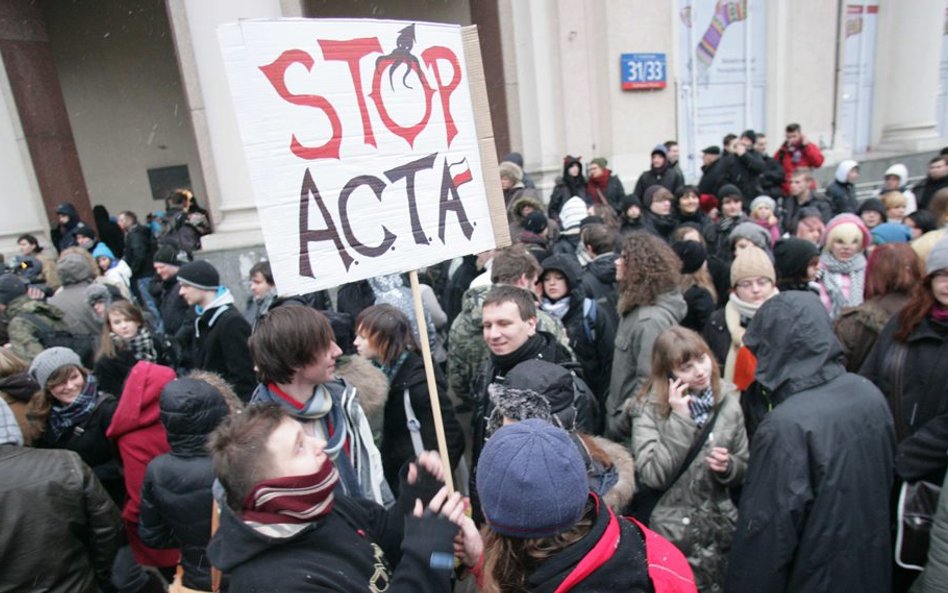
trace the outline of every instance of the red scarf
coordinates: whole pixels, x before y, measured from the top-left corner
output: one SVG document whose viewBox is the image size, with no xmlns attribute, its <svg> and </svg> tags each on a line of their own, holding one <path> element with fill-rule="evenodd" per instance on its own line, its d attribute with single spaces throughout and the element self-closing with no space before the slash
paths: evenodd
<svg viewBox="0 0 948 593">
<path fill-rule="evenodd" d="M 939 303 L 935 303 L 930 313 L 932 319 L 938 322 L 948 322 L 948 307 L 943 306 Z"/>
<path fill-rule="evenodd" d="M 754 381 L 757 362 L 755 357 L 746 346 L 741 346 L 737 354 L 734 376 L 734 382 L 738 389 L 742 391 L 746 390 Z"/>
<path fill-rule="evenodd" d="M 244 502 L 244 511 L 241 516 L 244 520 L 267 524 L 288 523 L 310 523 L 331 513 L 333 500 L 333 491 L 339 479 L 338 471 L 332 461 L 326 460 L 320 470 L 313 474 L 280 478 L 263 481 L 256 485 L 247 496 Z"/>
<path fill-rule="evenodd" d="M 595 178 L 590 177 L 587 182 L 587 194 L 594 204 L 608 204 L 605 195 L 605 191 L 607 187 L 611 173 L 610 169 L 606 168 L 602 168 L 602 174 Z"/>
</svg>

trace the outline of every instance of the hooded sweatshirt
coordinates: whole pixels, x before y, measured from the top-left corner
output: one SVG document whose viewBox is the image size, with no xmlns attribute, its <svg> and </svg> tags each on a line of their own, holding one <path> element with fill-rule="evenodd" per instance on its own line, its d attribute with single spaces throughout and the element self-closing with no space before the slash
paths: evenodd
<svg viewBox="0 0 948 593">
<path fill-rule="evenodd" d="M 856 196 L 854 184 L 848 182 L 848 176 L 851 171 L 859 165 L 856 160 L 843 160 L 838 166 L 835 175 L 835 180 L 827 187 L 826 192 L 827 196 L 830 200 L 834 216 L 843 213 L 855 213 L 858 207 L 858 202 Z"/>
</svg>

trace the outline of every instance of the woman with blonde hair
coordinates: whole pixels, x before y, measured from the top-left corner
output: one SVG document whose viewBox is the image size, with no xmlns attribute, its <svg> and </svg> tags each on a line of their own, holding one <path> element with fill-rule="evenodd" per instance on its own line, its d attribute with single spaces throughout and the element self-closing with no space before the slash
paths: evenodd
<svg viewBox="0 0 948 593">
<path fill-rule="evenodd" d="M 737 510 L 730 499 L 729 488 L 741 485 L 749 456 L 748 443 L 737 387 L 721 380 L 719 369 L 709 347 L 698 334 L 685 328 L 673 327 L 660 334 L 653 347 L 651 376 L 639 396 L 642 405 L 636 407 L 633 419 L 633 448 L 640 484 L 640 497 L 643 485 L 651 489 L 655 503 L 649 517 L 649 527 L 675 544 L 689 559 L 699 591 L 722 590 L 731 538 L 737 519 Z"/>
</svg>

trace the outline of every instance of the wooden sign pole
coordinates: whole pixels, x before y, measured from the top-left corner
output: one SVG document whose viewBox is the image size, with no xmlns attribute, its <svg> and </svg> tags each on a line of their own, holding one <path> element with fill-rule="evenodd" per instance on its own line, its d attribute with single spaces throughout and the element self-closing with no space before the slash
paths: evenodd
<svg viewBox="0 0 948 593">
<path fill-rule="evenodd" d="M 436 431 L 438 447 L 444 471 L 444 481 L 450 494 L 454 492 L 453 476 L 447 446 L 440 404 L 440 400 L 435 375 L 420 289 L 418 275 L 416 270 L 411 270 L 409 274 L 419 338 L 426 374 L 432 413 Z"/>
</svg>

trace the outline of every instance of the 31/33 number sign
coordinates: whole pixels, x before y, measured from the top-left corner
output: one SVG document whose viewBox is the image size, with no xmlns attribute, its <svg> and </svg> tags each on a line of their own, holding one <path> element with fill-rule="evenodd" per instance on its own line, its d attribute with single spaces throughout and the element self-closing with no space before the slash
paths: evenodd
<svg viewBox="0 0 948 593">
<path fill-rule="evenodd" d="M 620 77 L 623 90 L 656 89 L 666 88 L 667 80 L 666 57 L 665 53 L 637 53 L 635 54 L 621 54 L 620 59 L 621 72 Z"/>
</svg>

